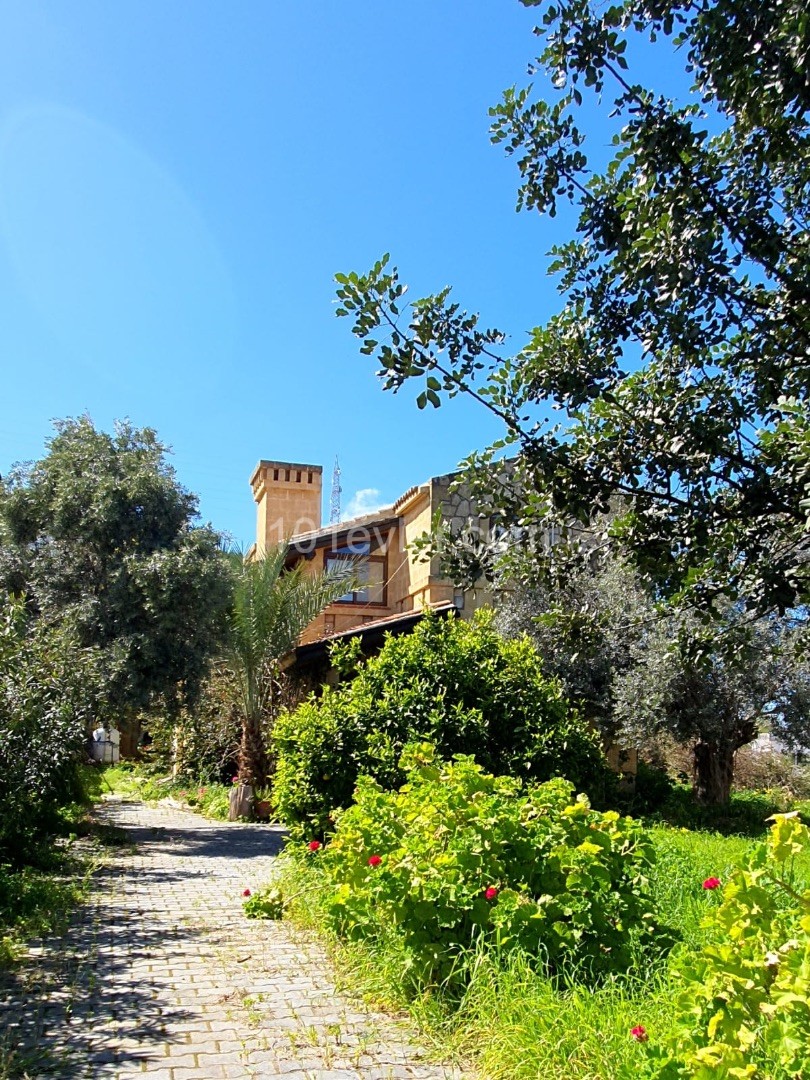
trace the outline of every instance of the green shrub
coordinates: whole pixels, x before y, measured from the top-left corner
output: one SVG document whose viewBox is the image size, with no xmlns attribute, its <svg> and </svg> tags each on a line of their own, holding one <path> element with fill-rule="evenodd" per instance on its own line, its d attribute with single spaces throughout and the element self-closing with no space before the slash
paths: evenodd
<svg viewBox="0 0 810 1080">
<path fill-rule="evenodd" d="M 85 737 L 93 716 L 94 654 L 89 650 L 79 648 L 68 629 L 49 626 L 44 619 L 31 620 L 21 601 L 0 599 L 0 854 L 17 861 L 24 859 L 26 849 L 57 823 L 60 807 L 83 798 L 80 766 L 85 756 Z"/>
<path fill-rule="evenodd" d="M 629 811 L 635 815 L 652 813 L 659 810 L 671 796 L 675 785 L 665 770 L 650 765 L 643 761 L 639 761 L 635 781 L 633 794 L 628 806 Z"/>
<path fill-rule="evenodd" d="M 638 823 L 617 813 L 592 811 L 583 795 L 573 800 L 573 785 L 559 778 L 525 790 L 516 778 L 489 775 L 469 757 L 458 757 L 452 764 L 432 762 L 430 746 L 419 748 L 406 785 L 397 793 L 386 792 L 372 780 L 364 777 L 358 785 L 355 805 L 339 815 L 334 836 L 322 849 L 313 840 L 306 856 L 320 861 L 333 891 L 328 909 L 333 926 L 340 934 L 363 939 L 396 931 L 401 935 L 416 986 L 464 984 L 468 976 L 467 964 L 477 948 L 492 948 L 503 954 L 518 950 L 552 969 L 575 964 L 583 976 L 626 968 L 640 939 L 647 941 L 654 928 L 646 886 L 653 848 Z"/>
<path fill-rule="evenodd" d="M 233 686 L 233 677 L 223 666 L 215 666 L 202 685 L 198 699 L 192 708 L 183 708 L 176 714 L 152 715 L 145 720 L 153 740 L 149 753 L 157 769 L 165 773 L 171 771 L 186 784 L 228 782 L 236 770 L 241 724 L 233 703 L 236 692 Z"/>
<path fill-rule="evenodd" d="M 810 1075 L 810 889 L 796 877 L 796 859 L 810 854 L 810 830 L 793 814 L 777 815 L 769 836 L 724 883 L 713 877 L 703 883 L 710 909 L 703 923 L 710 939 L 698 953 L 682 950 L 675 960 L 674 973 L 680 985 L 676 1000 L 678 1022 L 660 1042 L 654 1029 L 644 1032 L 645 1046 L 629 1075 L 660 1078 L 691 1077 L 707 1080 L 726 1077 L 789 1080 Z M 722 887 L 722 900 L 715 902 L 714 892 Z"/>
<path fill-rule="evenodd" d="M 432 743 L 444 759 L 457 754 L 471 754 L 485 770 L 536 782 L 561 775 L 594 797 L 605 784 L 605 769 L 597 738 L 563 700 L 558 684 L 544 676 L 540 659 L 528 637 L 506 641 L 493 629 L 491 613 L 479 612 L 473 621 L 443 619 L 427 613 L 411 635 L 388 638 L 379 654 L 364 664 L 352 681 L 278 718 L 272 744 L 277 762 L 274 784 L 274 803 L 281 819 L 299 835 L 326 832 L 334 808 L 349 806 L 359 775 L 370 775 L 384 788 L 393 790 L 405 780 L 399 761 L 406 743 L 424 738 Z M 338 663 L 347 659 L 338 652 Z"/>
</svg>

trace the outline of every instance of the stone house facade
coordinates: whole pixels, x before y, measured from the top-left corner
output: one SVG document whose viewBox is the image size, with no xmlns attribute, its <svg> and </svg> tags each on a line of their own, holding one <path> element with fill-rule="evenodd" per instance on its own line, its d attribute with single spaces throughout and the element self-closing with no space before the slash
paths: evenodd
<svg viewBox="0 0 810 1080">
<path fill-rule="evenodd" d="M 384 621 L 387 628 L 395 630 L 398 616 L 408 616 L 427 608 L 451 608 L 464 617 L 487 599 L 482 591 L 464 594 L 440 574 L 439 559 L 426 560 L 413 550 L 414 540 L 430 531 L 437 514 L 455 531 L 477 516 L 475 505 L 463 489 L 451 491 L 454 474 L 434 477 L 405 491 L 393 504 L 368 515 L 337 523 L 323 524 L 321 518 L 323 479 L 323 466 L 301 463 L 261 460 L 249 480 L 257 508 L 256 543 L 250 552 L 255 556 L 285 539 L 289 545 L 290 566 L 303 560 L 313 573 L 327 569 L 332 561 L 361 556 L 361 586 L 325 610 L 307 629 L 301 640 L 305 644 Z"/>
</svg>

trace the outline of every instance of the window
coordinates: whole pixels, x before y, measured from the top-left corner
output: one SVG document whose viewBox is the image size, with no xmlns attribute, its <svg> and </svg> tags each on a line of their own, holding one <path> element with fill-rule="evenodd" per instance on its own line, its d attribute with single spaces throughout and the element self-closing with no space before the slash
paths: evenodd
<svg viewBox="0 0 810 1080">
<path fill-rule="evenodd" d="M 347 559 L 362 557 L 358 561 L 357 570 L 358 588 L 341 596 L 336 603 L 385 605 L 386 600 L 385 596 L 386 574 L 386 556 L 373 549 L 370 541 L 355 541 L 342 547 L 334 549 L 326 555 L 325 564 L 326 569 L 342 564 Z"/>
</svg>

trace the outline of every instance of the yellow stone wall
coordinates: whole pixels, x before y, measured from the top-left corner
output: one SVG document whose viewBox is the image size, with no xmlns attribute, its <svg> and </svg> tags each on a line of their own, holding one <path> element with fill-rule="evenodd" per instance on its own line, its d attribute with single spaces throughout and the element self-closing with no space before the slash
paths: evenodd
<svg viewBox="0 0 810 1080">
<path fill-rule="evenodd" d="M 261 551 L 273 546 L 294 535 L 319 529 L 321 524 L 322 484 L 322 467 L 309 464 L 261 460 L 251 478 L 251 486 L 257 506 L 257 548 Z"/>
<path fill-rule="evenodd" d="M 398 508 L 402 523 L 398 532 L 397 572 L 393 585 L 397 612 L 411 611 L 431 602 L 429 595 L 430 576 L 430 564 L 419 560 L 412 548 L 413 542 L 431 528 L 431 507 L 429 485 L 422 485 Z"/>
</svg>

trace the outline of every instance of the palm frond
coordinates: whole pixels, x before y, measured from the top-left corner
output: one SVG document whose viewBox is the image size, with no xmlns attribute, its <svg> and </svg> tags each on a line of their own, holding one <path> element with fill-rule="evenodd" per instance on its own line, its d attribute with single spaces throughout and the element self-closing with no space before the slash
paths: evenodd
<svg viewBox="0 0 810 1080">
<path fill-rule="evenodd" d="M 323 609 L 356 586 L 358 573 L 358 560 L 349 558 L 323 572 L 309 573 L 305 562 L 289 570 L 285 569 L 289 545 L 281 544 L 265 551 L 263 558 L 241 565 L 236 572 L 233 607 L 229 627 L 228 659 L 238 681 L 243 711 L 253 716 L 265 706 L 270 675 L 280 660 L 293 649 L 305 628 Z"/>
</svg>

